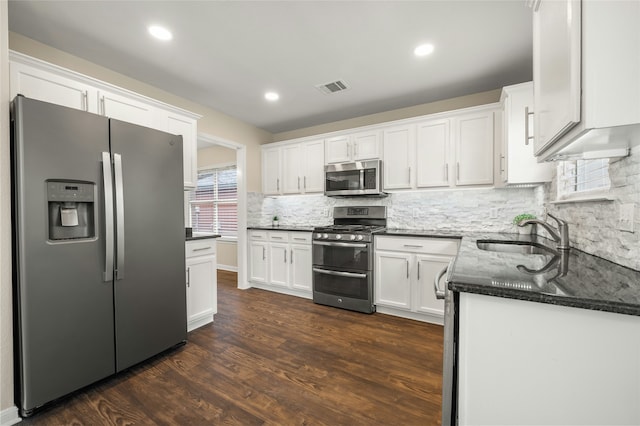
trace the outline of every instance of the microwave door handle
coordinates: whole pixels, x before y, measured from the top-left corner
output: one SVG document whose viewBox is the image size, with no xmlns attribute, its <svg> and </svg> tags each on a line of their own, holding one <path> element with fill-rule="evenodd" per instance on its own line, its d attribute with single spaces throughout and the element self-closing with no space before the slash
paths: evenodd
<svg viewBox="0 0 640 426">
<path fill-rule="evenodd" d="M 364 182 L 364 169 L 360 169 L 359 184 L 359 188 L 363 190 L 365 189 Z"/>
</svg>

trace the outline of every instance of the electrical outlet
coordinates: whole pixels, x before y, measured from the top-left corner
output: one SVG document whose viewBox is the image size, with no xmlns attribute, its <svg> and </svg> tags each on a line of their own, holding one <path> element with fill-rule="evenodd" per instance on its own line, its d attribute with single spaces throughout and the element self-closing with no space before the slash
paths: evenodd
<svg viewBox="0 0 640 426">
<path fill-rule="evenodd" d="M 635 203 L 630 203 L 628 204 L 622 204 L 620 205 L 618 226 L 619 230 L 630 232 L 634 232 L 634 217 Z"/>
<path fill-rule="evenodd" d="M 497 219 L 498 217 L 498 213 L 499 209 L 497 208 L 490 208 L 489 217 L 491 219 Z"/>
<path fill-rule="evenodd" d="M 329 209 L 327 208 L 323 208 L 322 213 L 322 214 L 324 217 L 328 217 L 329 215 Z"/>
</svg>

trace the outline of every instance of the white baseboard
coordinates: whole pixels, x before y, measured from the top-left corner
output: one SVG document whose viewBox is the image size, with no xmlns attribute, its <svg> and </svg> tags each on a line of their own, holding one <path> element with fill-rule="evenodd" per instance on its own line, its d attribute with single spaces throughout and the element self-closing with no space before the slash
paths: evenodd
<svg viewBox="0 0 640 426">
<path fill-rule="evenodd" d="M 238 267 L 236 266 L 228 265 L 224 265 L 218 264 L 217 267 L 217 269 L 233 272 L 238 272 Z"/>
<path fill-rule="evenodd" d="M 0 411 L 0 426 L 9 426 L 21 422 L 22 419 L 19 416 L 17 407 L 13 406 Z"/>
<path fill-rule="evenodd" d="M 444 325 L 444 319 L 443 315 L 439 315 L 424 313 L 416 313 L 393 308 L 389 307 L 385 307 L 377 305 L 376 308 L 376 312 L 379 313 L 396 316 L 404 318 L 440 325 Z"/>
</svg>

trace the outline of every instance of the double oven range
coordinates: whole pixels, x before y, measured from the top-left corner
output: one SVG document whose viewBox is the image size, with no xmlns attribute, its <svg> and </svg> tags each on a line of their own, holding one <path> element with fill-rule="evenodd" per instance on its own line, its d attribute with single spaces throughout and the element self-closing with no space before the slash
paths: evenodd
<svg viewBox="0 0 640 426">
<path fill-rule="evenodd" d="M 373 235 L 386 229 L 386 206 L 368 206 L 364 207 L 334 207 L 334 225 L 314 228 L 312 245 L 313 269 L 313 301 L 317 303 L 367 313 L 375 312 L 373 293 L 373 272 L 374 268 Z"/>
</svg>

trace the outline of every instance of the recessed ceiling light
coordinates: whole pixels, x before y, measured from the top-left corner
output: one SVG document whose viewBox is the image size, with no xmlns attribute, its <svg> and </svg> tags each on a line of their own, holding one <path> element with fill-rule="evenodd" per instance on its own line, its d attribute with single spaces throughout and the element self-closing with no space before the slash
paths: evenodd
<svg viewBox="0 0 640 426">
<path fill-rule="evenodd" d="M 168 41 L 172 39 L 173 37 L 171 32 L 167 29 L 161 26 L 153 25 L 154 26 L 149 26 L 148 29 L 149 33 L 156 38 L 163 41 Z"/>
<path fill-rule="evenodd" d="M 273 102 L 278 100 L 279 98 L 279 94 L 275 92 L 266 92 L 264 96 L 266 100 L 271 101 Z"/>
<path fill-rule="evenodd" d="M 430 54 L 434 51 L 434 46 L 431 44 L 424 44 L 417 46 L 414 50 L 414 54 L 419 57 L 426 56 Z"/>
</svg>

